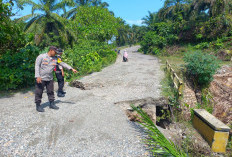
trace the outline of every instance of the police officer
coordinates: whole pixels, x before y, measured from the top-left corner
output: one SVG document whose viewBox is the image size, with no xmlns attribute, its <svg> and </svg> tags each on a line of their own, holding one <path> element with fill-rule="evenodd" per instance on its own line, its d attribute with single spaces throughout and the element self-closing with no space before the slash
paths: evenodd
<svg viewBox="0 0 232 157">
<path fill-rule="evenodd" d="M 58 59 L 55 55 L 59 52 L 57 48 L 53 46 L 50 46 L 49 51 L 49 52 L 44 54 L 40 54 L 37 58 L 35 64 L 35 75 L 36 81 L 35 92 L 35 96 L 36 110 L 39 112 L 44 112 L 44 110 L 42 106 L 41 105 L 41 101 L 44 88 L 46 86 L 48 98 L 49 100 L 49 107 L 52 109 L 60 109 L 54 103 L 55 98 L 54 95 L 54 94 L 53 73 L 52 73 L 55 67 L 58 63 Z M 69 70 L 72 70 L 75 74 L 77 71 L 67 64 L 61 61 L 59 64 L 60 65 L 65 68 Z"/>
<path fill-rule="evenodd" d="M 57 64 L 54 70 L 55 72 L 58 84 L 58 91 L 57 96 L 60 97 L 64 97 L 66 93 L 66 92 L 63 91 L 64 83 L 64 74 L 63 67 L 61 65 Z M 62 49 L 58 49 L 59 53 L 57 55 L 58 61 L 59 62 L 57 63 L 62 62 L 61 56 L 63 52 L 63 51 Z"/>
</svg>

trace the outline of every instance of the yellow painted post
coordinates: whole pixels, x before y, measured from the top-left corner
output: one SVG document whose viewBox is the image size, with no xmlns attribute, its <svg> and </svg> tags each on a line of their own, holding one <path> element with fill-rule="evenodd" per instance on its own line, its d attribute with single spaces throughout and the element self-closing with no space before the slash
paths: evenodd
<svg viewBox="0 0 232 157">
<path fill-rule="evenodd" d="M 178 93 L 179 91 L 179 96 L 181 96 L 183 91 L 183 84 L 180 80 L 179 84 Z"/>
<path fill-rule="evenodd" d="M 226 151 L 226 146 L 228 141 L 230 128 L 223 123 L 215 117 L 203 109 L 194 109 L 193 125 L 210 145 L 213 152 L 221 153 L 225 153 Z"/>
<path fill-rule="evenodd" d="M 166 61 L 166 66 L 167 70 L 170 74 L 172 81 L 173 79 L 174 86 L 178 91 L 178 95 L 181 96 L 182 95 L 183 85 L 183 84 L 180 80 L 178 76 L 170 65 L 167 59 Z"/>
</svg>

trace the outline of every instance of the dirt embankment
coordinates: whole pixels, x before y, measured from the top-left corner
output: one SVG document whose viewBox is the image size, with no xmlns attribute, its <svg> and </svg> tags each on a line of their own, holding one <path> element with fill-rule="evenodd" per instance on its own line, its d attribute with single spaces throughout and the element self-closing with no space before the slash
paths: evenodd
<svg viewBox="0 0 232 157">
<path fill-rule="evenodd" d="M 211 82 L 210 87 L 209 89 L 212 94 L 214 102 L 214 108 L 213 115 L 229 126 L 232 125 L 232 66 L 230 66 L 226 65 L 228 66 L 223 66 L 218 72 L 218 73 L 214 75 L 214 80 Z"/>
</svg>

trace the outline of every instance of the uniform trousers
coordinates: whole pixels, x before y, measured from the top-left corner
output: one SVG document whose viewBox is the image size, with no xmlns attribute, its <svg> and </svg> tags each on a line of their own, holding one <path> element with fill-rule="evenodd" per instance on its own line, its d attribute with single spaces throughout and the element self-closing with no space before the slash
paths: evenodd
<svg viewBox="0 0 232 157">
<path fill-rule="evenodd" d="M 61 72 L 56 73 L 58 72 L 54 73 L 56 74 L 58 85 L 58 92 L 63 92 L 64 82 L 64 77 L 63 77 Z"/>
<path fill-rule="evenodd" d="M 42 81 L 42 83 L 37 83 L 36 81 L 35 90 L 35 102 L 36 104 L 40 104 L 41 102 L 43 92 L 45 85 L 46 87 L 47 93 L 49 102 L 53 102 L 55 100 L 54 93 L 54 81 L 52 80 L 48 81 Z"/>
</svg>

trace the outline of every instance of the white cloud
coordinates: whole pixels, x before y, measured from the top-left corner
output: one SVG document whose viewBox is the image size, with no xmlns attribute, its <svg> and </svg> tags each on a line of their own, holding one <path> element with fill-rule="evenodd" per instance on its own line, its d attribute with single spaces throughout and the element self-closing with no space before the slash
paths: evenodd
<svg viewBox="0 0 232 157">
<path fill-rule="evenodd" d="M 143 20 L 125 20 L 127 24 L 128 23 L 130 25 L 134 25 L 132 24 L 137 25 L 142 25 Z"/>
</svg>

